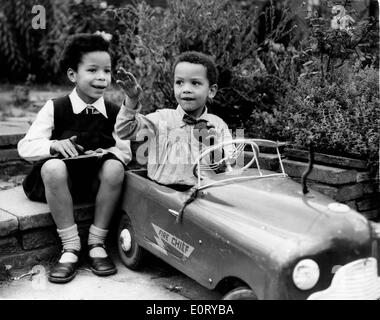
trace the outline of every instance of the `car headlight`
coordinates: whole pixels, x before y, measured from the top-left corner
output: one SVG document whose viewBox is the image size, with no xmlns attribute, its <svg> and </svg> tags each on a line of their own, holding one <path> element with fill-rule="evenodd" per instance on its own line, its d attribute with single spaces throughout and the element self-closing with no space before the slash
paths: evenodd
<svg viewBox="0 0 380 320">
<path fill-rule="evenodd" d="M 314 287 L 318 281 L 320 274 L 319 265 L 313 260 L 309 259 L 305 259 L 298 262 L 293 271 L 293 281 L 297 288 L 302 290 L 306 290 L 310 289 Z"/>
</svg>

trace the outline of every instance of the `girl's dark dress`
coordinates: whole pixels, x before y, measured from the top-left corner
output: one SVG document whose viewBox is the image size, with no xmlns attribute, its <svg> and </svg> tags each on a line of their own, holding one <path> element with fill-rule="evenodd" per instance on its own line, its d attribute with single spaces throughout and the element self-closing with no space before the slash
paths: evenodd
<svg viewBox="0 0 380 320">
<path fill-rule="evenodd" d="M 85 109 L 79 114 L 74 114 L 69 95 L 53 100 L 54 106 L 54 131 L 53 129 L 51 140 L 60 140 L 69 138 L 73 136 L 77 136 L 76 143 L 84 147 L 84 151 L 89 150 L 95 150 L 99 148 L 105 149 L 116 145 L 116 143 L 112 135 L 119 107 L 109 101 L 105 101 L 105 105 L 108 118 L 104 117 L 101 113 L 91 114 L 87 114 Z M 100 169 L 105 160 L 110 159 L 119 159 L 111 153 L 107 153 L 101 157 L 71 158 L 64 160 L 68 170 L 69 178 L 69 186 L 74 202 L 85 201 L 93 201 L 96 195 L 99 184 L 97 176 Z M 23 187 L 26 194 L 30 200 L 37 201 L 46 202 L 45 191 L 44 185 L 41 176 L 41 168 L 44 163 L 51 158 L 36 161 L 32 169 L 23 182 Z"/>
</svg>

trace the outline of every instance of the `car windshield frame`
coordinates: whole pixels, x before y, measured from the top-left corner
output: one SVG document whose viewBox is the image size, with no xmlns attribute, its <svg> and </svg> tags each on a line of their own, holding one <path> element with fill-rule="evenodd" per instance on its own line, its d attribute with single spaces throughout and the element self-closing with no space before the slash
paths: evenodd
<svg viewBox="0 0 380 320">
<path fill-rule="evenodd" d="M 197 184 L 196 188 L 198 191 L 218 184 L 222 184 L 228 182 L 251 179 L 259 179 L 277 177 L 287 177 L 284 168 L 279 148 L 287 144 L 284 142 L 276 142 L 271 140 L 259 139 L 251 139 L 242 138 L 238 139 L 234 139 L 229 141 L 224 141 L 214 146 L 209 147 L 200 154 L 197 160 Z M 201 176 L 201 160 L 208 154 L 213 151 L 221 148 L 227 145 L 237 145 L 250 145 L 252 149 L 253 155 L 252 159 L 242 168 L 228 172 L 224 172 L 223 175 L 232 177 L 222 179 L 214 180 L 208 177 Z M 260 166 L 258 152 L 260 146 L 263 147 L 275 148 L 279 163 L 280 171 L 279 173 L 275 173 L 265 174 Z M 250 167 L 255 163 L 256 163 L 258 175 L 242 175 Z M 245 149 L 240 153 L 244 156 Z M 202 184 L 202 180 L 205 182 Z"/>
</svg>

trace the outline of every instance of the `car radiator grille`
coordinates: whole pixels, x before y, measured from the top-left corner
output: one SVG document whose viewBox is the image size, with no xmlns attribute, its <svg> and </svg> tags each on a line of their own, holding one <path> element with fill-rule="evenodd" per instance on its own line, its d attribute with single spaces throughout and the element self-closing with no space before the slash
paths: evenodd
<svg viewBox="0 0 380 320">
<path fill-rule="evenodd" d="M 316 292 L 309 296 L 308 300 L 375 300 L 380 298 L 380 278 L 378 277 L 377 266 L 377 260 L 371 257 L 354 261 L 344 266 L 340 267 L 334 276 L 330 287 L 323 291 Z"/>
</svg>

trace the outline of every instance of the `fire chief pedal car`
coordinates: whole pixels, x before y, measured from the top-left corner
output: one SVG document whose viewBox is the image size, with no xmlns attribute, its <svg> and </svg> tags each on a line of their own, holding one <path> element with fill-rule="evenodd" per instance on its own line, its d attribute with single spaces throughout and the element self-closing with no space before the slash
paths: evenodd
<svg viewBox="0 0 380 320">
<path fill-rule="evenodd" d="M 284 171 L 279 150 L 279 143 L 267 140 L 251 139 L 237 139 L 211 147 L 201 154 L 193 169 L 198 181 L 197 185 L 187 190 L 178 190 L 161 185 L 147 178 L 147 170 L 131 170 L 126 172 L 125 189 L 122 206 L 122 213 L 118 229 L 118 248 L 121 259 L 126 266 L 136 270 L 141 264 L 146 253 L 152 253 L 207 288 L 221 291 L 226 299 L 380 299 L 380 284 L 377 262 L 377 242 L 379 238 L 379 225 L 369 221 L 359 213 L 318 192 L 311 190 L 302 192 L 302 186 L 288 177 Z M 261 146 L 275 148 L 280 166 L 279 172 L 268 171 L 260 168 L 258 151 Z M 235 145 L 234 154 L 228 158 L 212 159 L 211 155 L 229 144 Z M 221 165 L 226 163 L 225 170 L 219 170 Z M 248 146 L 252 151 L 246 152 Z M 246 154 L 252 155 L 248 160 Z"/>
</svg>

